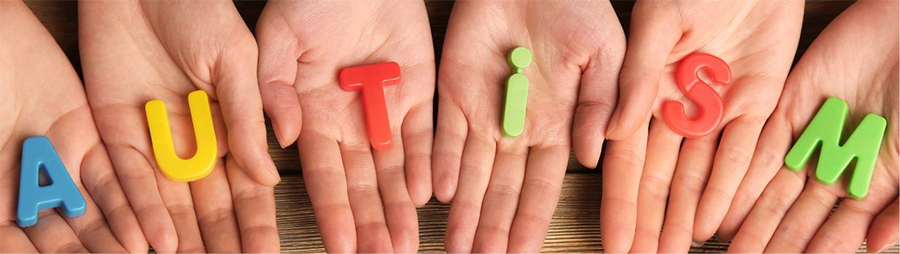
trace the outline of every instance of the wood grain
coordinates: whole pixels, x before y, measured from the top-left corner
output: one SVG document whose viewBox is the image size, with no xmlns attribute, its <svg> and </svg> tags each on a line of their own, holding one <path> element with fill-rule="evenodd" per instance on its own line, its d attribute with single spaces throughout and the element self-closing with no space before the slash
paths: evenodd
<svg viewBox="0 0 900 254">
<path fill-rule="evenodd" d="M 601 171 L 585 169 L 571 157 L 561 196 L 542 250 L 546 252 L 602 252 L 599 220 Z M 283 252 L 324 252 L 310 201 L 303 184 L 297 150 L 295 145 L 282 149 L 278 146 L 270 126 L 268 139 L 270 153 L 283 176 L 283 181 L 276 188 L 277 218 Z M 81 76 L 81 69 L 78 51 L 78 32 L 77 3 L 73 1 L 25 1 L 55 38 Z M 850 5 L 852 1 L 826 1 L 807 1 L 802 32 L 795 62 L 820 32 L 842 11 Z M 443 252 L 443 238 L 449 206 L 432 199 L 427 205 L 418 209 L 421 243 L 420 252 Z M 428 0 L 426 5 L 432 30 L 436 57 L 439 61 L 447 25 L 454 2 L 447 0 Z M 237 9 L 251 30 L 255 30 L 257 19 L 265 5 L 265 1 L 234 1 Z M 613 0 L 612 4 L 627 34 L 634 1 Z M 724 252 L 728 245 L 711 240 L 700 247 L 691 249 L 692 252 Z M 888 252 L 897 253 L 899 248 L 895 245 Z"/>
</svg>

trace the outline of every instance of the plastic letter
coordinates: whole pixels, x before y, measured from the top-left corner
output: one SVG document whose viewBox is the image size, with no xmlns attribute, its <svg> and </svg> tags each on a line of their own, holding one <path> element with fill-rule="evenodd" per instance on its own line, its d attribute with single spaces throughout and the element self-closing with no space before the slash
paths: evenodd
<svg viewBox="0 0 900 254">
<path fill-rule="evenodd" d="M 372 147 L 376 150 L 384 150 L 390 148 L 392 139 L 390 126 L 383 88 L 385 86 L 397 84 L 401 82 L 400 68 L 398 64 L 394 62 L 381 63 L 361 66 L 350 67 L 342 69 L 339 75 L 340 85 L 343 90 L 348 91 L 362 90 L 362 94 L 368 134 Z"/>
<path fill-rule="evenodd" d="M 198 180 L 208 175 L 214 168 L 217 158 L 217 143 L 207 94 L 203 91 L 199 90 L 189 93 L 188 99 L 197 148 L 194 156 L 189 159 L 182 159 L 176 154 L 166 109 L 164 102 L 160 100 L 153 100 L 147 103 L 145 107 L 154 154 L 159 168 L 166 177 L 176 182 L 186 182 Z"/>
<path fill-rule="evenodd" d="M 688 99 L 697 104 L 697 116 L 693 119 L 689 119 L 684 112 L 684 106 L 678 101 L 666 101 L 663 106 L 663 117 L 668 126 L 675 132 L 687 138 L 698 138 L 706 135 L 713 131 L 721 120 L 723 112 L 723 104 L 722 100 L 716 91 L 700 79 L 698 75 L 700 70 L 706 70 L 711 77 L 713 81 L 722 85 L 727 85 L 731 80 L 731 74 L 730 69 L 726 62 L 717 57 L 708 54 L 696 53 L 683 59 L 675 71 L 676 82 L 682 92 L 686 95 Z"/>
<path fill-rule="evenodd" d="M 86 202 L 48 138 L 44 136 L 37 136 L 26 139 L 23 144 L 21 165 L 20 180 L 17 214 L 17 224 L 21 227 L 29 227 L 35 225 L 38 221 L 38 214 L 40 210 L 58 207 L 69 217 L 78 217 L 85 213 Z M 48 186 L 39 186 L 40 170 L 43 170 L 49 181 Z"/>
<path fill-rule="evenodd" d="M 848 115 L 848 105 L 843 100 L 833 97 L 828 98 L 786 156 L 785 161 L 786 166 L 792 170 L 797 171 L 803 169 L 815 150 L 821 145 L 821 151 L 816 170 L 816 178 L 823 183 L 830 185 L 834 184 L 844 172 L 854 158 L 856 159 L 855 168 L 849 181 L 848 192 L 851 197 L 858 199 L 864 198 L 867 194 L 886 127 L 886 121 L 883 117 L 873 114 L 868 114 L 849 137 L 842 147 L 840 143 L 846 119 Z"/>
</svg>

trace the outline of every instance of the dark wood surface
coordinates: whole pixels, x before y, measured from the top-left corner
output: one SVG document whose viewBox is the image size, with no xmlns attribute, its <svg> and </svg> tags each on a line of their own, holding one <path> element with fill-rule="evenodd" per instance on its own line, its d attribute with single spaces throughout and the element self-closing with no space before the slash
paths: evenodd
<svg viewBox="0 0 900 254">
<path fill-rule="evenodd" d="M 601 171 L 584 169 L 571 157 L 559 204 L 555 213 L 543 248 L 543 252 L 602 252 L 599 220 Z M 270 128 L 268 137 L 271 154 L 283 176 L 283 182 L 276 187 L 277 219 L 281 239 L 282 251 L 297 252 L 324 252 L 310 200 L 304 187 L 296 146 L 280 149 Z M 55 38 L 80 74 L 81 70 L 78 49 L 77 3 L 73 1 L 35 1 L 26 2 Z M 795 60 L 799 58 L 816 36 L 842 11 L 853 1 L 808 1 L 805 10 L 804 22 L 798 50 Z M 443 238 L 449 206 L 432 199 L 427 205 L 418 209 L 421 243 L 420 252 L 443 252 Z M 439 59 L 448 20 L 454 1 L 426 1 L 434 40 L 436 57 Z M 262 1 L 235 1 L 236 6 L 251 30 L 255 29 L 257 19 L 266 3 Z M 613 0 L 612 4 L 627 34 L 633 1 L 621 1 Z M 727 244 L 718 242 L 713 239 L 700 247 L 692 248 L 691 252 L 725 252 Z M 897 253 L 899 249 L 895 245 L 888 252 Z"/>
</svg>

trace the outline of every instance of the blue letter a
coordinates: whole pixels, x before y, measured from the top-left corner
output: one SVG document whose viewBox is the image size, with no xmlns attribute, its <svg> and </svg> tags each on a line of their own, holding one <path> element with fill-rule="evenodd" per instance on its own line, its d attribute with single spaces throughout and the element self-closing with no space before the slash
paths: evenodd
<svg viewBox="0 0 900 254">
<path fill-rule="evenodd" d="M 27 227 L 35 225 L 38 220 L 38 211 L 50 208 L 61 207 L 67 217 L 77 217 L 84 214 L 86 205 L 85 201 L 48 138 L 44 136 L 37 136 L 26 139 L 23 144 L 21 166 L 17 218 L 17 222 L 20 227 Z M 47 186 L 39 186 L 39 176 L 42 169 L 50 182 Z"/>
</svg>

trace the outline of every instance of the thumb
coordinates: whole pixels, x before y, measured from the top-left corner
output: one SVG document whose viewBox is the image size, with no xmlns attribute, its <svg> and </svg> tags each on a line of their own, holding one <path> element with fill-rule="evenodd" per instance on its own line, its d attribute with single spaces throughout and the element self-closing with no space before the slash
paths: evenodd
<svg viewBox="0 0 900 254">
<path fill-rule="evenodd" d="M 593 168 L 597 166 L 605 137 L 607 124 L 615 107 L 617 80 L 624 54 L 624 35 L 620 32 L 614 42 L 607 43 L 613 48 L 601 50 L 588 64 L 582 76 L 577 106 L 574 117 L 573 134 L 573 146 L 576 157 L 581 164 L 589 168 Z"/>
<path fill-rule="evenodd" d="M 631 34 L 629 35 L 626 55 L 620 76 L 619 95 L 617 106 L 607 130 L 607 138 L 615 140 L 621 140 L 629 137 L 640 127 L 651 111 L 651 107 L 656 99 L 660 77 L 666 65 L 667 59 L 672 49 L 681 36 L 682 32 L 678 22 L 677 12 L 667 11 L 662 10 L 670 9 L 668 1 L 638 1 L 634 7 L 631 22 Z"/>
<path fill-rule="evenodd" d="M 293 86 L 295 82 L 298 65 L 297 60 L 300 54 L 299 44 L 286 20 L 276 12 L 281 11 L 277 1 L 268 3 L 260 16 L 257 26 L 256 34 L 259 47 L 259 53 L 258 82 L 264 110 L 271 120 L 273 129 L 280 146 L 284 148 L 295 142 L 299 136 L 302 122 L 302 113 L 297 93 Z"/>
<path fill-rule="evenodd" d="M 256 63 L 257 53 L 256 46 L 248 30 L 246 39 L 223 50 L 215 69 L 214 83 L 227 129 L 229 149 L 240 166 L 258 183 L 268 186 L 275 186 L 280 180 L 277 170 L 268 152 L 268 145 L 266 141 L 266 131 L 256 73 Z"/>
<path fill-rule="evenodd" d="M 881 252 L 897 244 L 900 236 L 900 230 L 897 226 L 900 222 L 900 204 L 900 200 L 895 200 L 894 202 L 882 211 L 882 213 L 877 216 L 871 225 L 867 234 L 867 252 L 872 253 Z"/>
</svg>

